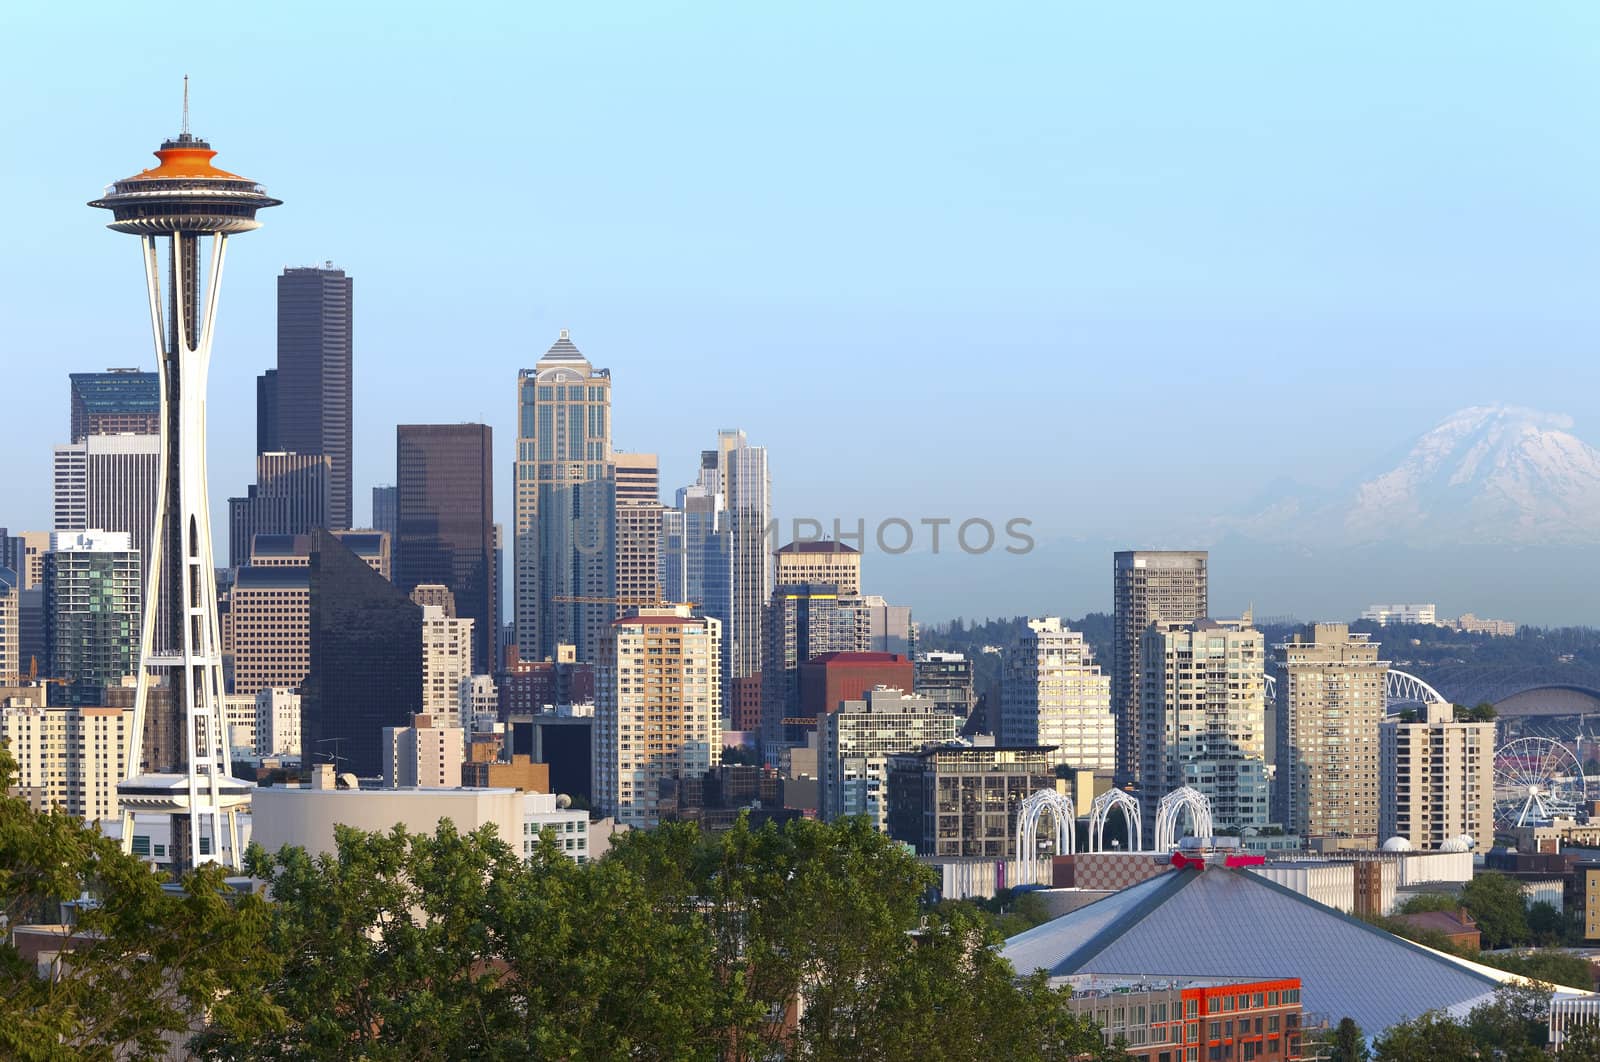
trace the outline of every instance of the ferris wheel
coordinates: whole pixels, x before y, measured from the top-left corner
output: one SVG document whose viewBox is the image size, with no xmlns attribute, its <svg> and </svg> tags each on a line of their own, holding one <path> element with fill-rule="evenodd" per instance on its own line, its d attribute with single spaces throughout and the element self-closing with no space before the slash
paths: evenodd
<svg viewBox="0 0 1600 1062">
<path fill-rule="evenodd" d="M 1567 746 L 1553 739 L 1532 737 L 1513 740 L 1496 750 L 1494 769 L 1494 801 L 1496 826 L 1503 830 L 1546 823 L 1556 818 L 1574 818 L 1586 797 L 1586 781 L 1580 762 Z"/>
</svg>

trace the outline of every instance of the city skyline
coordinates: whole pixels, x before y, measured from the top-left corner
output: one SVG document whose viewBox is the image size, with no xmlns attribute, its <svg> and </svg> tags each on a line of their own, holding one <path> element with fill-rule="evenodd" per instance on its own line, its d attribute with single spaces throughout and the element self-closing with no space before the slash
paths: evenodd
<svg viewBox="0 0 1600 1062">
<path fill-rule="evenodd" d="M 133 68 L 94 69 L 98 39 L 70 51 L 75 93 L 44 93 L 29 55 L 18 64 L 14 136 L 68 133 L 58 169 L 81 173 L 86 190 L 146 147 L 152 115 L 176 108 L 178 75 L 195 73 L 196 131 L 225 131 L 244 172 L 271 172 L 293 204 L 231 265 L 224 343 L 212 384 L 212 450 L 212 519 L 223 527 L 225 498 L 251 481 L 253 379 L 273 364 L 272 279 L 282 268 L 331 259 L 363 284 L 356 322 L 356 523 L 369 487 L 387 482 L 394 424 L 476 421 L 515 437 L 509 382 L 563 329 L 616 377 L 616 449 L 659 453 L 664 483 L 688 482 L 708 431 L 739 426 L 769 449 L 780 518 L 1030 518 L 1039 547 L 1027 557 L 869 553 L 873 587 L 925 618 L 1105 610 L 1104 547 L 1210 547 L 1218 573 L 1217 610 L 1351 617 L 1367 600 L 1407 596 L 1528 622 L 1581 622 L 1593 590 L 1583 579 L 1536 587 L 1524 557 L 1515 578 L 1462 577 L 1453 552 L 1389 594 L 1372 584 L 1405 572 L 1390 554 L 1323 552 L 1338 576 L 1318 578 L 1281 543 L 1267 567 L 1214 521 L 1246 512 L 1285 475 L 1325 489 L 1385 471 L 1391 452 L 1463 408 L 1505 403 L 1572 415 L 1575 435 L 1599 440 L 1590 300 L 1593 150 L 1570 130 L 1588 127 L 1582 45 L 1596 15 L 1584 10 L 1439 19 L 1439 7 L 1407 10 L 1382 42 L 1338 20 L 1262 10 L 1255 30 L 1275 48 L 1229 48 L 1224 28 L 1182 11 L 1140 30 L 1139 63 L 1119 69 L 1134 31 L 1082 10 L 1040 15 L 1039 34 L 963 33 L 954 21 L 905 30 L 887 13 L 863 13 L 847 48 L 822 26 L 785 26 L 787 50 L 718 51 L 713 15 L 618 14 L 615 26 L 503 12 L 505 37 L 534 35 L 550 62 L 539 76 L 469 70 L 465 57 L 496 35 L 471 19 L 435 38 L 451 90 L 409 89 L 370 106 L 371 129 L 317 118 L 304 85 L 285 84 L 271 107 L 246 102 L 269 77 L 254 58 L 227 72 L 187 64 L 185 30 Z M 11 386 L 45 396 L 65 391 L 64 372 L 149 363 L 132 289 L 74 221 L 82 197 L 40 184 L 38 217 L 22 219 L 22 240 L 82 263 L 82 290 L 47 291 L 51 268 L 7 267 L 17 302 L 56 310 L 22 317 Z M 388 234 L 383 221 L 428 187 L 415 164 L 434 148 L 418 127 L 503 146 L 507 130 L 535 130 L 533 146 L 483 153 L 488 188 L 536 183 L 535 207 L 462 245 L 490 268 L 450 277 L 426 237 Z M 41 400 L 2 430 L 18 460 L 6 487 L 10 526 L 44 528 L 49 508 L 48 454 L 30 440 L 61 441 L 56 403 Z M 1163 483 L 1164 515 L 1129 491 L 1161 468 L 1159 450 L 1218 429 L 1221 414 L 1251 429 L 1226 491 L 1199 479 Z M 1000 416 L 1034 425 L 1034 445 L 1067 455 L 1039 476 L 1023 468 L 981 473 L 965 432 L 929 431 L 928 411 L 947 421 Z M 875 411 L 854 433 L 818 433 L 797 410 L 838 397 L 796 371 L 781 390 L 756 386 L 752 363 L 799 366 L 823 349 L 854 374 L 852 407 Z M 756 161 L 743 163 L 705 132 L 687 147 L 709 154 L 680 175 L 620 166 L 641 151 L 667 151 L 659 107 L 710 115 L 706 129 L 747 133 Z M 912 439 L 929 476 L 886 478 L 858 470 L 859 442 Z M 394 175 L 355 209 L 327 160 L 345 152 Z M 1151 375 L 1194 378 L 1205 401 L 1130 415 Z M 802 148 L 832 159 L 831 145 L 860 157 L 845 176 L 811 161 L 768 191 L 749 179 Z M 986 70 L 1013 44 L 1023 55 L 983 87 L 946 85 L 938 75 L 966 47 Z M 779 87 L 785 69 L 828 55 L 840 75 L 801 98 Z M 314 45 L 295 45 L 364 107 L 371 91 Z M 1427 29 L 1433 77 L 1419 82 L 1404 44 Z M 26 12 L 6 16 L 45 45 L 65 31 Z M 981 383 L 961 376 L 974 350 L 1009 367 Z M 725 76 L 747 81 L 752 96 L 717 118 Z M 498 521 L 510 528 L 510 461 L 497 461 Z M 474 351 L 416 386 L 437 350 Z M 389 42 L 396 59 L 419 52 L 423 35 L 407 28 Z M 546 102 L 526 118 L 506 109 L 522 88 Z M 657 100 L 628 89 L 652 74 L 670 73 Z M 616 74 L 615 63 L 642 71 L 595 95 L 583 91 Z M 754 241 L 740 219 L 755 213 L 778 227 Z M 721 32 L 777 29 L 750 13 Z M 1480 78 L 1485 55 L 1500 56 L 1508 77 Z M 663 32 L 687 59 L 651 57 Z M 867 70 L 880 57 L 909 89 Z M 680 219 L 692 219 L 703 238 L 685 242 Z M 1513 175 L 1539 172 L 1537 194 Z M 356 31 L 336 21 L 331 43 Z"/>
</svg>

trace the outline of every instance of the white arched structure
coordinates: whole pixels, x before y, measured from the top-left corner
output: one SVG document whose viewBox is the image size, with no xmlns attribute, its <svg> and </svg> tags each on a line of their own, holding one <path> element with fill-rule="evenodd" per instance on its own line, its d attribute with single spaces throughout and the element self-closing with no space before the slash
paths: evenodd
<svg viewBox="0 0 1600 1062">
<path fill-rule="evenodd" d="M 1092 804 L 1088 830 L 1088 841 L 1091 853 L 1104 850 L 1104 833 L 1111 811 L 1120 808 L 1126 825 L 1131 851 L 1142 851 L 1142 816 L 1139 804 L 1131 795 L 1122 790 L 1113 788 L 1096 797 Z"/>
<path fill-rule="evenodd" d="M 1037 859 L 1039 819 L 1047 810 L 1052 816 L 1055 827 L 1055 854 L 1073 854 L 1075 850 L 1075 809 L 1070 798 L 1053 790 L 1040 789 L 1025 798 L 1018 807 L 1016 823 L 1016 856 L 1019 861 Z"/>
<path fill-rule="evenodd" d="M 1391 669 L 1387 673 L 1385 692 L 1386 714 L 1397 714 L 1402 705 L 1448 704 L 1452 703 L 1425 681 L 1407 672 Z M 1269 702 L 1276 699 L 1276 677 L 1269 673 L 1264 675 L 1264 696 Z"/>
<path fill-rule="evenodd" d="M 1213 832 L 1212 816 L 1209 800 L 1204 794 L 1189 786 L 1184 786 L 1170 792 L 1162 797 L 1158 805 L 1155 828 L 1155 852 L 1167 852 L 1176 847 L 1178 818 L 1184 811 L 1188 812 L 1194 836 L 1201 838 L 1210 837 Z"/>
</svg>

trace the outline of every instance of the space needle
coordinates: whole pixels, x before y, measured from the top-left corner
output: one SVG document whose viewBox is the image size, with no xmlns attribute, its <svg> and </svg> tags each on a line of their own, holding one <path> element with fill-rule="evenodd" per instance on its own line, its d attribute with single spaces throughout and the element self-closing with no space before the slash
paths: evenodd
<svg viewBox="0 0 1600 1062">
<path fill-rule="evenodd" d="M 179 874 L 208 860 L 240 862 L 236 814 L 249 805 L 252 784 L 232 778 L 223 711 L 222 661 L 206 476 L 206 384 L 227 238 L 259 227 L 257 211 L 280 204 L 256 182 L 213 166 L 216 151 L 190 133 L 186 77 L 182 131 L 155 151 L 159 165 L 113 183 L 91 206 L 112 211 L 111 230 L 139 236 L 159 371 L 161 463 L 142 616 L 140 659 L 126 776 L 119 786 L 124 851 L 131 850 L 134 813 L 170 815 L 173 870 Z M 165 303 L 161 291 L 163 249 L 168 287 Z"/>
</svg>

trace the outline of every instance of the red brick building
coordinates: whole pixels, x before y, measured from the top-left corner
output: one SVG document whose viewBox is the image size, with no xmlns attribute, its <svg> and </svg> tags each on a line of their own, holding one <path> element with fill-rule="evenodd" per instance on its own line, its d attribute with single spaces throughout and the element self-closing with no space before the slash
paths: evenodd
<svg viewBox="0 0 1600 1062">
<path fill-rule="evenodd" d="M 867 692 L 878 686 L 885 686 L 910 693 L 914 686 L 914 664 L 901 654 L 866 652 L 833 652 L 819 655 L 800 665 L 798 681 L 800 710 L 803 717 L 810 718 L 837 711 L 841 702 L 847 700 L 864 700 Z"/>
<path fill-rule="evenodd" d="M 1073 1011 L 1093 1019 L 1101 1028 L 1108 1044 L 1122 1038 L 1130 1055 L 1145 1062 L 1207 1062 L 1211 1060 L 1284 1062 L 1301 1058 L 1302 1017 L 1300 980 L 1236 981 L 1216 978 L 1144 977 L 1117 975 L 1076 975 L 1067 979 L 1074 989 L 1069 1004 Z"/>
</svg>

